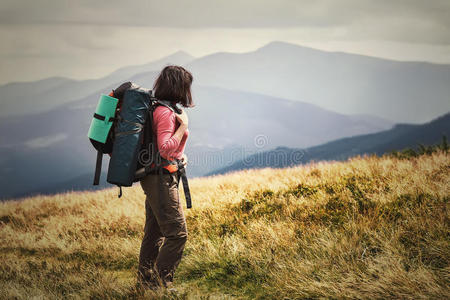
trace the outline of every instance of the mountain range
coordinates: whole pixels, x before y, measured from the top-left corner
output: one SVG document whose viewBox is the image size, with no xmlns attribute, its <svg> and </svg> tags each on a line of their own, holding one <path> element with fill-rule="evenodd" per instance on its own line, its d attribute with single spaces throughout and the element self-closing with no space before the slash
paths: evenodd
<svg viewBox="0 0 450 300">
<path fill-rule="evenodd" d="M 106 93 L 123 82 L 129 80 L 150 88 L 161 67 L 169 63 L 183 65 L 194 74 L 193 96 L 197 107 L 188 110 L 191 134 L 186 151 L 190 159 L 189 176 L 201 176 L 222 169 L 257 152 L 263 152 L 280 146 L 296 149 L 304 149 L 323 144 L 333 140 L 388 130 L 397 122 L 426 120 L 450 110 L 449 95 L 449 66 L 410 62 L 398 62 L 352 54 L 327 52 L 279 42 L 274 42 L 252 52 L 239 54 L 221 53 L 195 58 L 182 51 L 148 64 L 122 68 L 102 78 L 86 80 L 75 80 L 64 78 L 50 78 L 34 82 L 12 83 L 0 86 L 0 198 L 15 197 L 31 193 L 93 188 L 91 184 L 95 155 L 86 135 L 100 93 Z M 420 102 L 418 96 L 427 94 L 426 100 Z M 107 169 L 107 158 L 102 166 Z"/>
<path fill-rule="evenodd" d="M 397 124 L 391 129 L 380 132 L 344 138 L 329 142 L 316 146 L 303 149 L 299 148 L 278 147 L 275 149 L 254 154 L 235 162 L 224 168 L 219 169 L 209 173 L 208 175 L 220 174 L 249 168 L 262 168 L 267 167 L 278 168 L 307 163 L 311 161 L 334 160 L 344 160 L 357 155 L 371 154 L 380 155 L 394 151 L 399 151 L 408 148 L 417 149 L 420 144 L 425 145 L 431 145 L 439 143 L 443 136 L 449 137 L 450 131 L 450 112 L 444 115 L 424 124 L 419 125 L 415 124 Z"/>
<path fill-rule="evenodd" d="M 450 65 L 443 65 L 421 62 L 403 62 L 339 52 L 327 52 L 282 42 L 273 42 L 253 52 L 239 54 L 231 53 L 216 53 L 195 60 L 187 65 L 196 75 L 196 81 L 202 85 L 215 86 L 252 92 L 311 103 L 330 110 L 346 114 L 369 114 L 392 120 L 396 122 L 421 123 L 429 121 L 450 110 Z"/>
<path fill-rule="evenodd" d="M 197 58 L 181 51 L 157 61 L 142 65 L 122 68 L 102 78 L 89 80 L 75 80 L 57 77 L 33 82 L 10 83 L 0 87 L 1 116 L 8 116 L 48 110 L 59 104 L 77 100 L 110 86 L 114 86 L 133 77 L 144 77 L 146 87 L 152 84 L 159 69 L 168 62 L 186 66 L 194 75 L 194 84 L 251 92 L 286 99 L 311 103 L 326 109 L 345 114 L 369 114 L 397 122 L 420 123 L 432 120 L 450 109 L 450 65 L 421 62 L 404 62 L 340 52 L 329 52 L 282 42 L 272 42 L 256 50 L 245 53 L 232 53 L 220 52 Z"/>
</svg>

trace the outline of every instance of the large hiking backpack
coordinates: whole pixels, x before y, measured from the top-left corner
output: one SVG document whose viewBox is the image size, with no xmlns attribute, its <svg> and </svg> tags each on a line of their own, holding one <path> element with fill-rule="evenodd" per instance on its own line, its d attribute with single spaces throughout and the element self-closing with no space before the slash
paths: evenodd
<svg viewBox="0 0 450 300">
<path fill-rule="evenodd" d="M 110 159 L 107 176 L 107 182 L 117 185 L 120 189 L 119 198 L 122 194 L 122 186 L 130 186 L 151 172 L 162 176 L 163 170 L 170 173 L 178 172 L 182 181 L 188 208 L 191 207 L 190 193 L 184 165 L 178 160 L 170 161 L 162 158 L 156 148 L 156 138 L 153 131 L 153 111 L 158 105 L 163 105 L 175 112 L 182 112 L 172 102 L 157 99 L 153 96 L 153 92 L 130 82 L 126 82 L 111 92 L 108 96 L 101 94 L 88 134 L 92 144 L 97 151 L 97 159 L 93 185 L 99 185 L 103 153 L 110 154 Z"/>
</svg>

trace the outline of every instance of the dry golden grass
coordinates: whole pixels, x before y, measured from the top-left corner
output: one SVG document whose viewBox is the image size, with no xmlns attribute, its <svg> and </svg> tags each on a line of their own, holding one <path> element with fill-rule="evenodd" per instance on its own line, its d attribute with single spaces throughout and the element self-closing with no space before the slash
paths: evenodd
<svg viewBox="0 0 450 300">
<path fill-rule="evenodd" d="M 144 298 L 218 299 L 239 298 L 362 298 L 367 299 L 378 298 L 441 299 L 450 298 L 449 283 L 450 230 L 448 212 L 450 192 L 450 155 L 441 152 L 405 160 L 389 157 L 357 157 L 345 162 L 317 163 L 286 169 L 266 169 L 245 171 L 222 176 L 191 180 L 194 209 L 186 210 L 189 237 L 184 256 L 175 276 L 180 295 L 172 296 L 163 291 L 141 295 L 134 289 L 138 255 L 144 220 L 144 195 L 139 185 L 124 190 L 124 196 L 118 200 L 116 188 L 93 192 L 73 192 L 51 196 L 40 196 L 0 204 L 0 298 Z"/>
</svg>

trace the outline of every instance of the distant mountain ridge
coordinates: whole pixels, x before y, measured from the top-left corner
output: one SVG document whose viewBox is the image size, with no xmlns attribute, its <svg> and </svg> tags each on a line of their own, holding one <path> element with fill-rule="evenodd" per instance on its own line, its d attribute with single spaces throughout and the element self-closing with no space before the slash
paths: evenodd
<svg viewBox="0 0 450 300">
<path fill-rule="evenodd" d="M 329 52 L 282 42 L 272 42 L 254 51 L 240 54 L 219 52 L 196 59 L 186 66 L 195 73 L 198 84 L 259 93 L 276 97 L 313 103 L 323 108 L 346 114 L 371 114 L 398 122 L 419 123 L 426 122 L 439 116 L 443 112 L 450 111 L 450 65 L 443 65 L 421 62 L 403 62 L 340 52 Z"/>
<path fill-rule="evenodd" d="M 316 146 L 303 149 L 297 148 L 279 147 L 275 149 L 251 155 L 224 168 L 219 169 L 209 173 L 208 175 L 222 174 L 228 172 L 251 168 L 260 168 L 269 167 L 280 168 L 288 166 L 307 163 L 311 161 L 330 160 L 345 160 L 353 156 L 365 154 L 374 154 L 379 155 L 396 150 L 398 151 L 407 148 L 417 148 L 419 144 L 430 145 L 438 143 L 441 141 L 443 135 L 450 136 L 450 112 L 430 122 L 421 125 L 413 124 L 397 124 L 391 129 L 385 131 L 340 139 Z"/>
</svg>

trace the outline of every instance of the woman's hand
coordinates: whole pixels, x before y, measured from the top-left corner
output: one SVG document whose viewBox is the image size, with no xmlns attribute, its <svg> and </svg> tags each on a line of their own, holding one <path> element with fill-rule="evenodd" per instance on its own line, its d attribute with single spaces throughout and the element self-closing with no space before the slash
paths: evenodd
<svg viewBox="0 0 450 300">
<path fill-rule="evenodd" d="M 188 127 L 188 117 L 185 111 L 183 109 L 181 113 L 182 114 L 175 114 L 176 118 L 180 124 L 181 125 L 185 125 L 183 126 Z"/>
<path fill-rule="evenodd" d="M 187 155 L 183 153 L 181 160 L 181 161 L 185 167 L 187 165 L 188 161 Z"/>
</svg>

